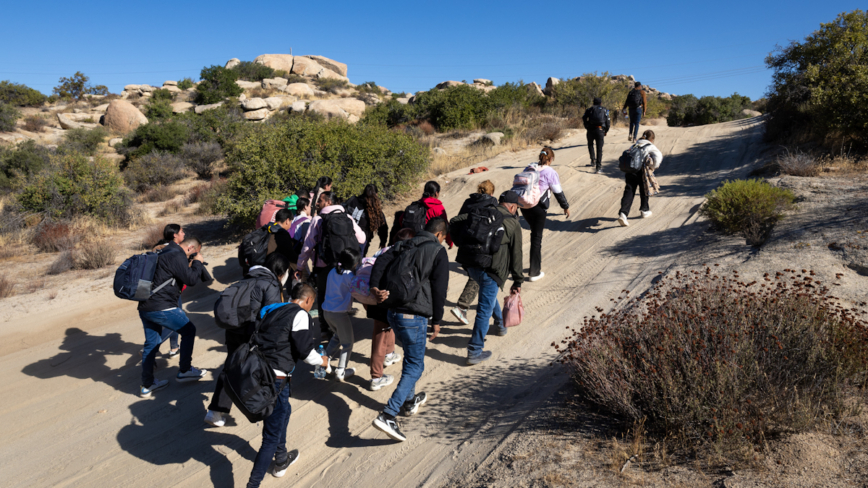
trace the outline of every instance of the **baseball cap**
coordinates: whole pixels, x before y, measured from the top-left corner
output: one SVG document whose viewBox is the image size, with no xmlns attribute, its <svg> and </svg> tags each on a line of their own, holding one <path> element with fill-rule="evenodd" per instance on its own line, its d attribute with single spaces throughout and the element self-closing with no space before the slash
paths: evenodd
<svg viewBox="0 0 868 488">
<path fill-rule="evenodd" d="M 507 190 L 502 193 L 499 198 L 499 202 L 502 203 L 519 204 L 519 196 L 516 192 L 511 190 Z"/>
</svg>

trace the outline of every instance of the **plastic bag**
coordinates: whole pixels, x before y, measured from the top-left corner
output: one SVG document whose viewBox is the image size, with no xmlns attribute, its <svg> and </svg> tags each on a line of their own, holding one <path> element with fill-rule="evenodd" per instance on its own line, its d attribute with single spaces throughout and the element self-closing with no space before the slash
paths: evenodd
<svg viewBox="0 0 868 488">
<path fill-rule="evenodd" d="M 512 327 L 520 325 L 523 319 L 524 311 L 520 293 L 514 292 L 504 299 L 503 314 L 504 327 Z"/>
</svg>

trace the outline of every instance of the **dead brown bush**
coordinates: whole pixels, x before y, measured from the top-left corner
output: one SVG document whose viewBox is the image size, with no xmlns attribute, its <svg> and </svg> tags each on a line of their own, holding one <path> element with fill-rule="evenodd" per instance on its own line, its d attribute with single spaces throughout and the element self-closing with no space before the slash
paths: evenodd
<svg viewBox="0 0 868 488">
<path fill-rule="evenodd" d="M 115 250 L 106 241 L 92 241 L 83 246 L 79 252 L 76 264 L 78 268 L 88 270 L 99 269 L 110 265 L 114 263 L 115 255 Z"/>
<path fill-rule="evenodd" d="M 0 276 L 0 298 L 6 298 L 14 295 L 14 288 L 16 284 L 12 281 L 4 276 Z"/>
<path fill-rule="evenodd" d="M 69 251 L 65 251 L 60 254 L 50 266 L 46 273 L 49 275 L 58 275 L 75 268 L 76 264 L 76 252 L 71 250 Z"/>
<path fill-rule="evenodd" d="M 43 132 L 46 126 L 50 125 L 47 120 L 37 115 L 33 115 L 25 118 L 22 126 L 24 130 L 31 132 Z"/>
<path fill-rule="evenodd" d="M 180 194 L 181 191 L 171 187 L 162 185 L 151 189 L 142 194 L 139 201 L 146 202 L 161 202 L 169 200 Z"/>
<path fill-rule="evenodd" d="M 140 244 L 141 248 L 145 250 L 151 250 L 157 243 L 163 239 L 163 232 L 166 224 L 158 224 L 148 227 L 145 231 Z"/>
<path fill-rule="evenodd" d="M 65 251 L 74 248 L 77 243 L 81 240 L 82 236 L 78 234 L 72 224 L 65 222 L 43 221 L 37 228 L 33 236 L 33 243 L 41 252 L 56 252 Z"/>
</svg>

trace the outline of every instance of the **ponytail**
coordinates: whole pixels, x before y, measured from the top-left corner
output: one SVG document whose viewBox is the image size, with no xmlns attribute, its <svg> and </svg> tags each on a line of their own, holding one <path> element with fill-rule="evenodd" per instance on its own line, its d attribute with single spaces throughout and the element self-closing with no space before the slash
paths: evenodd
<svg viewBox="0 0 868 488">
<path fill-rule="evenodd" d="M 425 185 L 423 192 L 422 199 L 436 197 L 440 192 L 440 185 L 435 181 L 428 181 Z"/>
<path fill-rule="evenodd" d="M 541 151 L 539 155 L 539 165 L 545 165 L 549 164 L 553 161 L 555 156 L 554 151 L 551 147 L 545 146 Z"/>
</svg>

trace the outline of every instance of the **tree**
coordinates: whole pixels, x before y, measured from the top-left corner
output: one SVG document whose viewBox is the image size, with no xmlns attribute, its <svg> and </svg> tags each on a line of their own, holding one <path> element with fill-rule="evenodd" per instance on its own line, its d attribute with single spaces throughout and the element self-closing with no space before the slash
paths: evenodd
<svg viewBox="0 0 868 488">
<path fill-rule="evenodd" d="M 88 83 L 90 78 L 78 71 L 70 78 L 62 77 L 59 81 L 60 85 L 53 88 L 53 93 L 62 98 L 80 100 L 85 94 L 102 95 L 108 95 L 108 89 L 105 85 L 92 86 Z"/>
<path fill-rule="evenodd" d="M 238 74 L 235 70 L 228 70 L 220 66 L 212 65 L 201 70 L 200 77 L 202 81 L 196 88 L 197 93 L 196 98 L 196 103 L 201 104 L 211 104 L 219 102 L 228 97 L 235 97 L 243 93 L 243 89 L 237 84 Z"/>
</svg>

